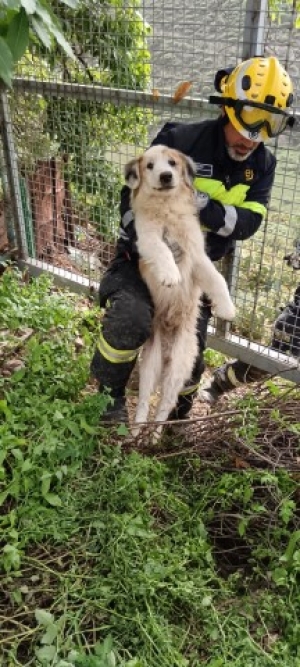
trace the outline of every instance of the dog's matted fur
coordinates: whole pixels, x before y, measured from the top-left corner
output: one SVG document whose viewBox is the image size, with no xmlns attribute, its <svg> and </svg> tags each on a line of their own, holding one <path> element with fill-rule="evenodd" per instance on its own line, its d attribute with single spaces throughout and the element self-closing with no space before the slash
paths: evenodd
<svg viewBox="0 0 300 667">
<path fill-rule="evenodd" d="M 160 384 L 161 394 L 155 417 L 156 422 L 164 422 L 176 403 L 179 392 L 191 375 L 198 348 L 196 330 L 200 298 L 202 291 L 210 298 L 214 314 L 227 320 L 234 318 L 235 309 L 230 297 L 226 282 L 205 253 L 204 237 L 201 231 L 193 186 L 195 166 L 192 160 L 177 151 L 161 145 L 150 147 L 141 157 L 129 162 L 125 168 L 126 181 L 131 190 L 131 205 L 134 213 L 141 274 L 150 291 L 155 307 L 152 335 L 143 347 L 140 364 L 139 397 L 135 420 L 137 424 L 145 422 L 148 416 L 150 396 Z M 159 437 L 162 426 L 157 426 L 155 438 Z M 135 435 L 140 431 L 137 426 L 132 430 Z"/>
</svg>

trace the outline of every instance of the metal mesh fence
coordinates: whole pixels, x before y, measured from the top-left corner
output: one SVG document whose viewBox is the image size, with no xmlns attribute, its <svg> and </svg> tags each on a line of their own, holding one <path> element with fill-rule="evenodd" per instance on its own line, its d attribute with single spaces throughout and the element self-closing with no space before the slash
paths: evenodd
<svg viewBox="0 0 300 667">
<path fill-rule="evenodd" d="M 75 287 L 97 283 L 113 255 L 119 223 L 119 199 L 125 162 L 148 145 L 166 120 L 197 120 L 215 115 L 217 110 L 208 107 L 207 98 L 213 91 L 213 78 L 217 69 L 232 65 L 253 54 L 277 55 L 293 77 L 297 94 L 299 87 L 300 48 L 294 13 L 290 3 L 276 3 L 276 9 L 271 13 L 267 2 L 251 2 L 203 0 L 117 1 L 85 0 L 75 12 L 65 7 L 59 10 L 65 32 L 77 56 L 76 64 L 57 52 L 50 56 L 41 47 L 26 55 L 19 66 L 12 94 L 1 96 L 3 155 L 2 164 L 3 188 L 10 191 L 10 202 L 3 196 L 2 207 L 9 232 L 3 247 L 18 245 L 27 264 L 35 271 L 48 270 Z M 295 128 L 269 144 L 278 161 L 271 204 L 265 224 L 251 240 L 238 245 L 232 266 L 222 266 L 229 275 L 238 311 L 234 325 L 225 329 L 214 323 L 209 340 L 211 345 L 270 371 L 289 371 L 289 377 L 299 379 L 299 372 L 292 370 L 300 351 L 300 320 L 292 319 L 292 331 L 284 332 L 285 337 L 292 336 L 294 345 L 291 363 L 269 348 L 274 322 L 281 306 L 285 306 L 292 297 L 297 285 L 297 274 L 282 261 L 300 235 L 299 214 L 299 130 Z M 186 82 L 189 94 L 178 103 L 174 104 L 174 93 L 181 82 Z M 13 239 L 12 218 L 15 222 L 15 234 Z"/>
</svg>

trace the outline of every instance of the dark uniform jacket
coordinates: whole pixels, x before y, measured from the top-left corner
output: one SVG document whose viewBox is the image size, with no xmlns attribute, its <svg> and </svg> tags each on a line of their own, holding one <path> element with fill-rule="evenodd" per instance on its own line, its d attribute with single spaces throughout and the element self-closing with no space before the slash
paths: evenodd
<svg viewBox="0 0 300 667">
<path fill-rule="evenodd" d="M 194 184 L 197 191 L 208 194 L 208 203 L 199 213 L 199 221 L 206 232 L 206 248 L 209 256 L 214 262 L 232 251 L 235 241 L 248 239 L 257 231 L 265 215 L 274 179 L 276 159 L 262 142 L 244 162 L 233 161 L 228 155 L 225 144 L 224 124 L 227 120 L 220 116 L 218 119 L 188 124 L 178 123 L 166 123 L 151 145 L 163 144 L 180 151 L 191 157 L 197 165 L 197 172 Z M 134 219 L 130 206 L 130 192 L 128 187 L 124 186 L 121 193 L 121 221 L 120 234 L 117 245 L 117 254 L 126 253 L 131 256 L 136 255 Z"/>
</svg>

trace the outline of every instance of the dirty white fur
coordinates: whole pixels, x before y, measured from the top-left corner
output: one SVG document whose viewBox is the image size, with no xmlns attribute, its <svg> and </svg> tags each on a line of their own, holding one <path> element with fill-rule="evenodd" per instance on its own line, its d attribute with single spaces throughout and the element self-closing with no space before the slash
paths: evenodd
<svg viewBox="0 0 300 667">
<path fill-rule="evenodd" d="M 140 365 L 139 397 L 135 420 L 136 424 L 145 423 L 148 417 L 150 396 L 161 385 L 160 399 L 154 421 L 161 422 L 166 420 L 186 381 L 190 379 L 198 348 L 196 330 L 200 297 L 203 292 L 211 299 L 214 314 L 227 320 L 233 319 L 235 310 L 225 281 L 206 254 L 196 206 L 195 195 L 192 185 L 195 169 L 194 163 L 180 152 L 158 145 L 147 150 L 143 156 L 128 163 L 125 168 L 126 181 L 131 190 L 131 203 L 134 214 L 141 274 L 149 289 L 154 303 L 154 318 L 152 335 L 143 347 Z M 162 424 L 155 431 L 154 440 L 158 439 L 162 430 Z M 141 429 L 136 425 L 133 430 L 135 436 Z"/>
</svg>

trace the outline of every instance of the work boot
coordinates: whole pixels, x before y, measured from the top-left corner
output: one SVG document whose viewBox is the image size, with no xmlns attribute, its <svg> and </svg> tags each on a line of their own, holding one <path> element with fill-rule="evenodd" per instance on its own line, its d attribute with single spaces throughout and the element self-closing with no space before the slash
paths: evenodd
<svg viewBox="0 0 300 667">
<path fill-rule="evenodd" d="M 201 402 L 211 404 L 209 405 L 214 405 L 222 395 L 224 393 L 234 388 L 232 385 L 226 390 L 220 388 L 215 379 L 212 379 L 206 383 L 199 391 L 198 397 Z"/>
<path fill-rule="evenodd" d="M 179 395 L 177 405 L 173 408 L 168 417 L 168 421 L 173 421 L 178 423 L 170 424 L 164 427 L 164 435 L 170 438 L 179 438 L 184 439 L 190 411 L 192 407 L 194 398 L 197 392 L 193 392 L 192 394 L 186 395 Z"/>
<path fill-rule="evenodd" d="M 268 374 L 264 371 L 246 363 L 240 360 L 236 360 L 225 363 L 214 371 L 213 376 L 209 382 L 200 389 L 198 396 L 200 401 L 214 405 L 222 395 L 231 391 L 242 385 L 249 384 L 263 380 Z"/>
<path fill-rule="evenodd" d="M 113 404 L 108 405 L 105 411 L 101 416 L 100 422 L 104 424 L 111 424 L 111 425 L 115 424 L 128 423 L 129 420 L 125 397 L 117 397 L 113 399 Z"/>
<path fill-rule="evenodd" d="M 237 388 L 236 387 L 247 380 L 241 377 L 241 379 L 237 378 L 233 368 L 237 365 L 237 362 L 229 362 L 224 364 L 215 370 L 212 377 L 200 390 L 198 395 L 201 402 L 209 403 L 210 405 L 214 405 L 222 395 Z M 241 366 L 243 365 L 239 362 Z"/>
<path fill-rule="evenodd" d="M 168 421 L 183 420 L 187 420 L 191 409 L 193 405 L 193 401 L 196 394 L 196 392 L 186 395 L 179 395 L 178 399 L 177 404 L 172 410 L 168 417 Z"/>
</svg>

